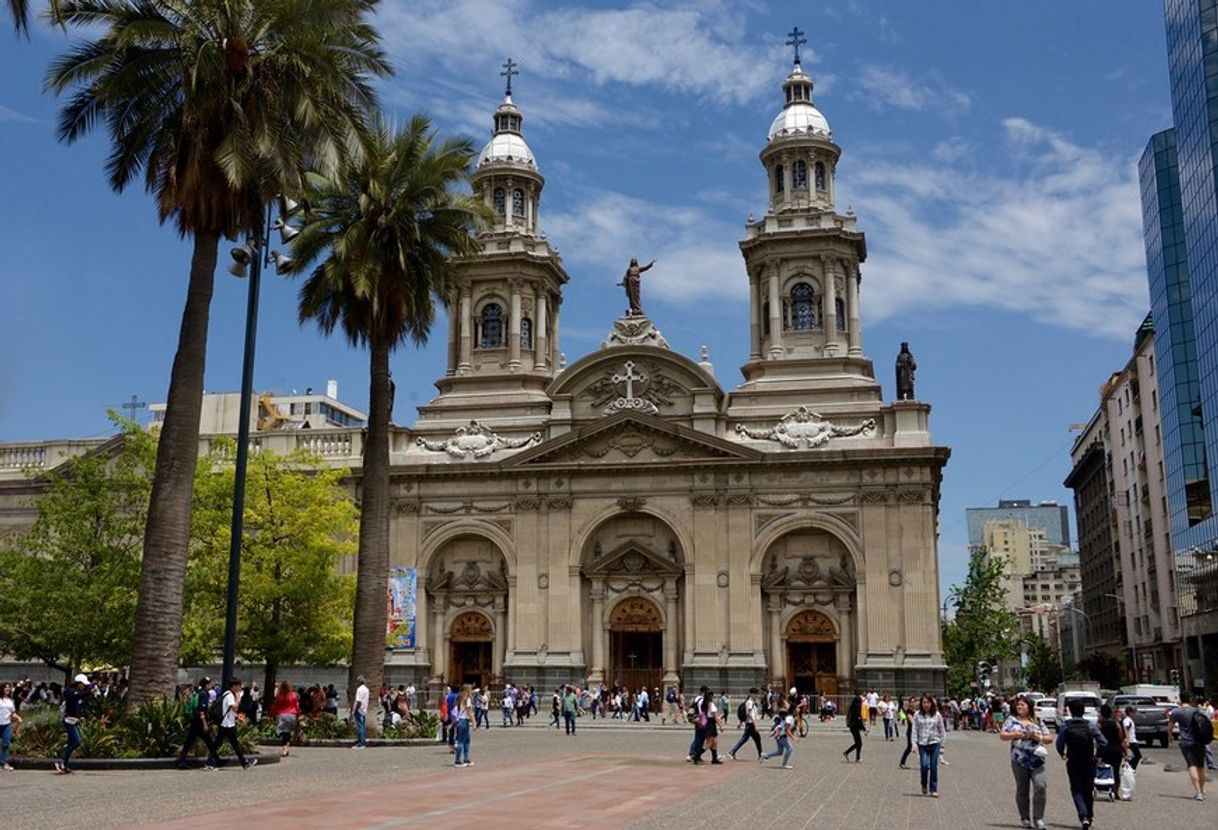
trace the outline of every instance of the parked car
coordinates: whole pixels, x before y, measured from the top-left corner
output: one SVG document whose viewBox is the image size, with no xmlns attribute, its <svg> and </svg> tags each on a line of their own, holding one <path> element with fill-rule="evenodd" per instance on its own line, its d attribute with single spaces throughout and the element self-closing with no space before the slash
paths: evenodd
<svg viewBox="0 0 1218 830">
<path fill-rule="evenodd" d="M 1033 715 L 1045 726 L 1056 730 L 1057 723 L 1056 702 L 1056 698 L 1050 697 L 1043 697 L 1035 702 Z"/>
<path fill-rule="evenodd" d="M 1169 719 L 1163 707 L 1152 697 L 1145 695 L 1133 695 L 1117 694 L 1108 701 L 1116 712 L 1123 712 L 1127 706 L 1135 706 L 1134 722 L 1139 743 L 1148 746 L 1157 740 L 1164 749 L 1169 745 L 1170 734 Z"/>
<path fill-rule="evenodd" d="M 1057 717 L 1055 728 L 1060 729 L 1062 724 L 1071 716 L 1069 712 L 1068 705 L 1071 700 L 1078 699 L 1083 702 L 1085 719 L 1094 723 L 1098 721 L 1099 713 L 1099 708 L 1102 704 L 1102 700 L 1098 691 L 1098 684 L 1095 684 L 1096 692 L 1080 688 L 1067 690 L 1060 692 L 1057 698 Z"/>
</svg>

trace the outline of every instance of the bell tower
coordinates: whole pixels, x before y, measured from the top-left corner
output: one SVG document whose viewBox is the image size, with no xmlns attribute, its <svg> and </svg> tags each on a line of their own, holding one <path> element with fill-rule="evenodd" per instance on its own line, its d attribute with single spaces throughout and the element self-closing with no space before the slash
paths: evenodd
<svg viewBox="0 0 1218 830">
<path fill-rule="evenodd" d="M 441 395 L 420 409 L 420 425 L 435 420 L 458 422 L 469 417 L 465 411 L 478 412 L 480 422 L 497 423 L 487 412 L 501 411 L 509 420 L 525 411 L 536 414 L 549 406 L 543 390 L 559 368 L 558 321 L 563 285 L 569 281 L 558 252 L 538 230 L 540 199 L 545 180 L 523 135 L 523 114 L 512 98 L 512 80 L 518 73 L 517 64 L 509 58 L 500 73 L 506 80 L 504 99 L 494 113 L 492 136 L 481 151 L 471 176 L 473 192 L 491 208 L 495 217 L 490 227 L 479 236 L 483 251 L 461 262 L 460 298 L 449 310 L 448 358 L 445 376 L 436 383 Z"/>
<path fill-rule="evenodd" d="M 807 41 L 796 27 L 786 43 L 794 48 L 794 63 L 782 86 L 783 106 L 771 123 L 760 160 L 768 178 L 768 207 L 764 217 L 746 224 L 746 238 L 739 243 L 748 273 L 750 305 L 750 358 L 742 369 L 748 388 L 781 378 L 787 383 L 802 378 L 833 376 L 841 383 L 875 387 L 872 365 L 863 354 L 860 308 L 860 263 L 866 259 L 865 238 L 852 211 L 837 212 L 834 182 L 842 150 L 834 141 L 828 120 L 813 103 L 813 80 L 802 68 L 799 47 Z"/>
</svg>

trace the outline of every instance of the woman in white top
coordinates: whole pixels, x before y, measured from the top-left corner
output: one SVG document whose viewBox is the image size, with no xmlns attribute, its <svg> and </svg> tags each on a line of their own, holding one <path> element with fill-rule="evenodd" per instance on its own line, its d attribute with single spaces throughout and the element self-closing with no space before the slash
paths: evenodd
<svg viewBox="0 0 1218 830">
<path fill-rule="evenodd" d="M 1130 756 L 1127 762 L 1130 768 L 1136 771 L 1142 757 L 1142 755 L 1136 733 L 1136 725 L 1134 719 L 1136 710 L 1134 706 L 1127 706 L 1125 710 L 1122 722 L 1127 738 L 1127 742 L 1129 746 Z"/>
<path fill-rule="evenodd" d="M 16 704 L 13 698 L 13 685 L 7 682 L 0 685 L 0 769 L 11 772 L 13 768 L 8 762 L 9 751 L 13 736 L 14 722 L 19 726 L 22 721 L 21 717 L 16 714 Z"/>
<path fill-rule="evenodd" d="M 938 778 L 939 756 L 945 733 L 944 721 L 938 711 L 936 701 L 930 694 L 923 694 L 919 704 L 919 708 L 914 717 L 913 730 L 913 743 L 918 747 L 920 763 L 920 775 L 922 794 L 938 798 Z"/>
</svg>

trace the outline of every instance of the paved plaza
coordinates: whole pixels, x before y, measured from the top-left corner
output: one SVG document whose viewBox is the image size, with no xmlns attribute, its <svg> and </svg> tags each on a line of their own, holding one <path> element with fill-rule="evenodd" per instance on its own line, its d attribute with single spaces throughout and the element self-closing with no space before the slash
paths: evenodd
<svg viewBox="0 0 1218 830">
<path fill-rule="evenodd" d="M 690 734 L 687 730 L 616 724 L 608 728 L 586 728 L 573 738 L 537 726 L 477 733 L 473 743 L 474 768 L 452 769 L 445 748 L 299 749 L 282 764 L 241 771 L 80 772 L 68 779 L 37 771 L 0 775 L 0 796 L 7 828 L 160 827 L 354 828 L 364 830 L 461 824 L 504 830 L 511 828 L 823 828 L 827 830 L 920 830 L 924 828 L 1019 827 L 1006 748 L 995 735 L 949 733 L 949 766 L 941 767 L 941 798 L 921 798 L 916 771 L 897 768 L 902 743 L 886 743 L 872 731 L 860 765 L 844 763 L 840 752 L 850 740 L 840 726 L 819 726 L 796 746 L 793 771 L 758 765 L 755 760 L 696 768 L 682 761 Z M 1209 802 L 1194 802 L 1175 747 L 1148 751 L 1133 802 L 1097 804 L 1096 830 L 1195 829 L 1218 827 L 1218 787 Z M 1076 828 L 1061 762 L 1050 758 L 1048 826 Z M 740 757 L 755 757 L 748 746 Z"/>
</svg>

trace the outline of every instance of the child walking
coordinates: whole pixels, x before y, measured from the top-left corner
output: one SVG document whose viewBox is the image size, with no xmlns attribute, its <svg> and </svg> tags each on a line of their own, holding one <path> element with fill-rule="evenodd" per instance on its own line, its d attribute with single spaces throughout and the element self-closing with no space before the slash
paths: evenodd
<svg viewBox="0 0 1218 830">
<path fill-rule="evenodd" d="M 782 769 L 794 769 L 790 762 L 793 750 L 792 741 L 796 739 L 794 728 L 794 719 L 788 709 L 787 705 L 784 700 L 779 707 L 780 711 L 776 717 L 770 734 L 778 743 L 775 749 L 759 758 L 759 763 L 763 763 L 768 758 L 783 756 Z"/>
</svg>

